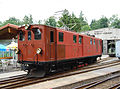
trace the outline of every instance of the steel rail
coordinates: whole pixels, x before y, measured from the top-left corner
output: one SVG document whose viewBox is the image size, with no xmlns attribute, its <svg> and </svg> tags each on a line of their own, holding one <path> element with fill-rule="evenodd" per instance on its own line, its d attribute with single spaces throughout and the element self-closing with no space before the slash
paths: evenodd
<svg viewBox="0 0 120 89">
<path fill-rule="evenodd" d="M 108 88 L 109 89 L 120 89 L 120 82 Z"/>
<path fill-rule="evenodd" d="M 120 64 L 120 63 L 116 63 L 112 64 L 103 66 L 99 67 L 101 66 L 94 68 L 92 67 L 91 69 L 83 70 L 80 71 L 80 70 L 70 72 L 69 70 L 70 73 L 66 72 L 62 73 L 56 73 L 55 75 L 49 76 L 48 77 L 39 79 L 40 78 L 33 79 L 29 80 L 31 79 L 27 79 L 22 81 L 22 80 L 17 82 L 17 81 L 14 83 L 12 83 L 8 82 L 11 83 L 3 86 L 0 86 L 0 89 L 9 89 L 13 88 L 20 87 L 33 84 L 41 82 L 48 80 L 50 80 L 63 77 L 69 76 L 82 73 L 88 72 L 93 70 L 102 69 L 103 68 L 112 66 Z M 95 67 L 95 66 L 94 65 L 94 67 Z"/>
<path fill-rule="evenodd" d="M 89 89 L 94 87 L 107 81 L 111 80 L 115 78 L 120 77 L 120 74 L 116 74 L 118 75 L 113 75 L 112 77 L 106 78 L 103 80 L 99 80 L 92 82 L 79 86 L 78 86 L 74 88 L 71 89 Z M 117 86 L 120 85 L 120 83 L 118 84 L 116 84 L 116 85 L 109 88 L 110 89 L 112 89 Z"/>
</svg>

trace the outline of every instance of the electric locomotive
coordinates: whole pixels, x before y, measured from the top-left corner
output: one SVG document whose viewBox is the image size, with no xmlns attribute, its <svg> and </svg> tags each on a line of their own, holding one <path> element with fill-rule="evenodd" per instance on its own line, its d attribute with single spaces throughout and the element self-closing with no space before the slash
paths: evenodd
<svg viewBox="0 0 120 89">
<path fill-rule="evenodd" d="M 32 76 L 32 75 L 36 76 L 43 77 L 46 73 L 53 72 L 60 70 L 63 70 L 67 68 L 71 68 L 78 67 L 78 65 L 85 63 L 92 63 L 96 61 L 96 58 L 101 56 L 102 54 L 102 40 L 97 38 L 85 35 L 80 34 L 75 32 L 69 31 L 44 25 L 31 25 L 27 26 L 23 26 L 19 28 L 18 39 L 18 51 L 17 49 L 18 57 L 18 62 L 22 64 L 22 67 L 23 69 L 28 71 L 28 75 Z"/>
</svg>

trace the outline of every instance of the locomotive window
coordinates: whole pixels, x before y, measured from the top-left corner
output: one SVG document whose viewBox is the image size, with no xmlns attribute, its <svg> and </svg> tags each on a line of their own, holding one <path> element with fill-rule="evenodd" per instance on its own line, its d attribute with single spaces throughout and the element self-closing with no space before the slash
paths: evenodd
<svg viewBox="0 0 120 89">
<path fill-rule="evenodd" d="M 90 40 L 90 44 L 92 44 L 92 37 Z"/>
<path fill-rule="evenodd" d="M 95 38 L 94 40 L 94 46 L 95 44 Z"/>
<path fill-rule="evenodd" d="M 76 43 L 76 35 L 73 35 L 73 42 Z"/>
<path fill-rule="evenodd" d="M 64 36 L 63 32 L 59 32 L 59 41 L 62 42 L 63 42 L 63 38 Z"/>
<path fill-rule="evenodd" d="M 34 34 L 34 39 L 37 40 L 41 40 L 41 33 L 40 29 L 35 29 L 33 30 Z"/>
<path fill-rule="evenodd" d="M 19 39 L 20 41 L 24 41 L 24 35 L 22 31 L 20 31 L 19 34 Z"/>
<path fill-rule="evenodd" d="M 83 37 L 79 36 L 79 41 L 80 45 L 82 42 L 82 38 Z"/>
<path fill-rule="evenodd" d="M 54 32 L 52 30 L 50 33 L 50 42 L 54 42 Z"/>
<path fill-rule="evenodd" d="M 28 31 L 28 40 L 31 40 L 31 31 Z"/>
</svg>

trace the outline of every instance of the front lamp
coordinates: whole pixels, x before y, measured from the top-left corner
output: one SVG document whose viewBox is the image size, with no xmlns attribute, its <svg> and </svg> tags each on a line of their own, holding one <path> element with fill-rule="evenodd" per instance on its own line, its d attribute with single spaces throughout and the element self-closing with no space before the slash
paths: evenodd
<svg viewBox="0 0 120 89">
<path fill-rule="evenodd" d="M 40 48 L 38 48 L 36 52 L 37 54 L 41 54 L 42 53 L 42 49 Z"/>
<path fill-rule="evenodd" d="M 29 26 L 27 23 L 25 26 L 25 30 L 27 30 Z"/>
<path fill-rule="evenodd" d="M 16 54 L 20 54 L 20 50 L 18 49 L 16 49 L 15 52 Z"/>
</svg>

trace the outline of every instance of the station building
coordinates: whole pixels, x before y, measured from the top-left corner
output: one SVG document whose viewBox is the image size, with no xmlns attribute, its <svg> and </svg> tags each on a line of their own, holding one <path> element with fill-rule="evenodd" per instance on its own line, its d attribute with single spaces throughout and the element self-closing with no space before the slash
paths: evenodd
<svg viewBox="0 0 120 89">
<path fill-rule="evenodd" d="M 6 46 L 6 45 L 10 44 L 13 38 L 14 38 L 17 43 L 17 34 L 19 26 L 11 24 L 8 24 L 2 27 L 0 27 L 0 44 L 2 44 Z"/>
<path fill-rule="evenodd" d="M 7 25 L 0 27 L 0 44 L 4 45 L 5 46 L 6 46 L 12 43 L 13 40 L 16 44 L 17 42 L 17 36 L 18 28 L 20 28 L 16 25 L 11 24 L 7 24 Z M 11 53 L 11 51 L 7 52 L 0 51 L 0 59 L 3 58 L 8 59 L 6 58 L 11 58 L 16 59 L 16 57 L 17 57 L 15 53 L 13 53 L 14 51 Z M 12 55 L 11 56 L 11 54 L 12 54 Z"/>
<path fill-rule="evenodd" d="M 112 28 L 103 28 L 101 29 L 100 29 L 89 31 L 82 32 L 82 34 L 90 35 L 94 35 L 94 36 L 103 40 L 103 53 L 104 55 L 108 55 L 109 51 L 111 45 L 109 44 L 114 44 L 112 45 L 114 49 L 115 47 L 115 42 L 118 40 L 120 40 L 120 29 Z"/>
</svg>

